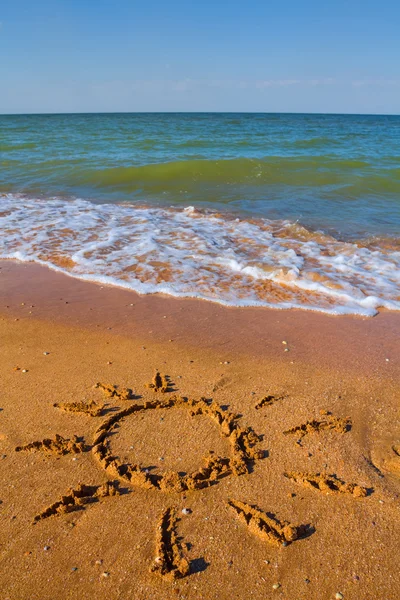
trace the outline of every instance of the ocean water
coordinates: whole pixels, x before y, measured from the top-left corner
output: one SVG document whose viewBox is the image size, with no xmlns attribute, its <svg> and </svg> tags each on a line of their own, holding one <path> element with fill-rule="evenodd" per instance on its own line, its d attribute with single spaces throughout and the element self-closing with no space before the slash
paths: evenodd
<svg viewBox="0 0 400 600">
<path fill-rule="evenodd" d="M 295 307 L 337 313 L 375 314 L 381 308 L 400 310 L 400 116 L 248 114 L 92 114 L 88 115 L 38 115 L 0 116 L 0 257 L 35 261 L 77 277 L 130 288 L 142 293 L 163 293 L 179 296 L 193 296 L 230 305 L 288 308 Z"/>
</svg>

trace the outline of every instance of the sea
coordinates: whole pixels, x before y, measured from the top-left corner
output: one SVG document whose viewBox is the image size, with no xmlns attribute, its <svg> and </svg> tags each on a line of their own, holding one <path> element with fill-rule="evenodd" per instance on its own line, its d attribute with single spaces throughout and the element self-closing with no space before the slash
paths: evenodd
<svg viewBox="0 0 400 600">
<path fill-rule="evenodd" d="M 230 306 L 254 306 L 281 309 L 299 308 L 337 314 L 375 315 L 381 310 L 400 310 L 400 116 L 234 113 L 110 113 L 99 114 L 0 115 L 0 258 L 38 263 L 77 278 L 131 289 L 141 294 L 161 293 L 179 297 L 193 297 Z"/>
</svg>

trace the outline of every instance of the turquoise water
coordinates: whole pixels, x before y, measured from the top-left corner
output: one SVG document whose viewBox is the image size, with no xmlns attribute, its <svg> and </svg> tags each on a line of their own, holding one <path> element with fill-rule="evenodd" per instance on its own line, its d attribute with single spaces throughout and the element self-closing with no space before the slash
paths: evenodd
<svg viewBox="0 0 400 600">
<path fill-rule="evenodd" d="M 335 232 L 340 236 L 387 235 L 397 236 L 400 230 L 400 116 L 382 116 L 246 114 L 90 114 L 86 115 L 52 115 L 0 116 L 0 191 L 85 198 L 95 202 L 123 202 L 206 207 L 275 219 L 299 220 L 303 225 Z"/>
<path fill-rule="evenodd" d="M 229 305 L 286 308 L 297 307 L 334 313 L 376 314 L 380 307 L 400 311 L 400 116 L 245 114 L 91 114 L 87 115 L 40 115 L 0 116 L 0 258 L 34 261 L 76 277 L 129 288 L 141 293 L 164 293 L 180 297 L 193 296 Z"/>
</svg>

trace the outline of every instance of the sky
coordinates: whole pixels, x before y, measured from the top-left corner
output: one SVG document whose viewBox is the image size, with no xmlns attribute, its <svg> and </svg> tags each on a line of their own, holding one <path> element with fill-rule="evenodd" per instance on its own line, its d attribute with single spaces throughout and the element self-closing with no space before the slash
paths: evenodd
<svg viewBox="0 0 400 600">
<path fill-rule="evenodd" d="M 371 113 L 400 114 L 400 2 L 395 0 L 149 0 L 4 0 L 0 4 L 0 113 L 118 112 L 177 111 Z"/>
</svg>

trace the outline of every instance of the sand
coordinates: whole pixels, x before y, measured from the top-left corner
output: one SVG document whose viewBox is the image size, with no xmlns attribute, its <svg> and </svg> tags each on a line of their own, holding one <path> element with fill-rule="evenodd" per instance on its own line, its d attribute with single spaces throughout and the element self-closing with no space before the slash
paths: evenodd
<svg viewBox="0 0 400 600">
<path fill-rule="evenodd" d="M 400 382 L 400 314 L 382 313 L 375 318 L 335 317 L 302 311 L 226 308 L 202 301 L 139 296 L 135 293 L 82 282 L 38 266 L 2 261 L 0 273 L 0 600 L 129 599 L 318 599 L 330 598 L 396 600 L 400 597 L 398 550 L 400 543 L 400 437 L 399 414 Z"/>
</svg>

